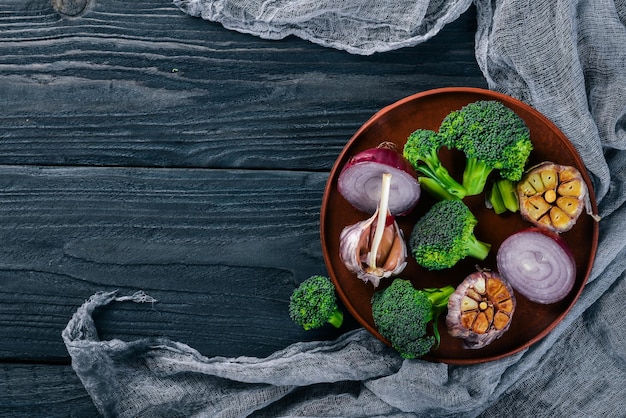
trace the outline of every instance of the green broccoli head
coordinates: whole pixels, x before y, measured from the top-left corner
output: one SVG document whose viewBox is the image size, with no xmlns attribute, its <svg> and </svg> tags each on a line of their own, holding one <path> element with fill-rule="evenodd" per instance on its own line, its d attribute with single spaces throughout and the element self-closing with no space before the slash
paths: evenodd
<svg viewBox="0 0 626 418">
<path fill-rule="evenodd" d="M 306 330 L 318 328 L 328 323 L 338 328 L 343 324 L 343 314 L 339 308 L 337 302 L 334 284 L 328 277 L 318 275 L 314 275 L 302 282 L 293 292 L 290 298 L 289 313 L 292 320 Z"/>
<path fill-rule="evenodd" d="M 440 343 L 440 337 L 437 326 L 437 319 L 446 308 L 449 297 L 456 289 L 450 285 L 439 289 L 415 289 L 409 280 L 397 278 L 386 288 L 378 291 L 372 296 L 372 312 L 375 325 L 380 334 L 390 342 L 393 348 L 397 350 L 402 357 L 411 359 L 423 356 Z M 434 328 L 431 335 L 428 331 L 430 323 Z"/>
<path fill-rule="evenodd" d="M 421 185 L 431 194 L 441 199 L 451 199 L 455 198 L 462 199 L 466 194 L 464 187 L 451 176 L 448 171 L 440 161 L 438 153 L 440 148 L 446 145 L 443 140 L 445 138 L 433 130 L 418 129 L 409 136 L 403 150 L 403 155 L 407 161 L 409 161 L 420 175 L 418 179 Z"/>
<path fill-rule="evenodd" d="M 409 246 L 418 264 L 429 270 L 439 270 L 452 267 L 459 261 L 468 256 L 483 260 L 487 257 L 491 245 L 478 240 L 474 234 L 474 229 L 477 224 L 477 220 L 465 203 L 460 200 L 443 200 L 436 203 L 417 221 L 409 238 Z"/>
<path fill-rule="evenodd" d="M 513 181 L 520 180 L 532 148 L 529 129 L 525 123 L 515 112 L 497 100 L 483 100 L 471 103 L 458 110 L 449 113 L 443 120 L 439 129 L 439 133 L 445 142 L 451 146 L 464 152 L 467 158 L 463 179 L 463 185 L 467 191 L 467 195 L 473 195 L 481 193 L 491 172 L 497 169 L 501 177 Z"/>
</svg>

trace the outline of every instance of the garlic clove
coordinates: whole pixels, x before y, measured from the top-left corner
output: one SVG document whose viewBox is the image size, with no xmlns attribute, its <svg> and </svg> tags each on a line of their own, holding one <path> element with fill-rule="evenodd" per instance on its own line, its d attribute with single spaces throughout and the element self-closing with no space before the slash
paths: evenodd
<svg viewBox="0 0 626 418">
<path fill-rule="evenodd" d="M 388 212 L 385 220 L 382 238 L 377 248 L 373 249 L 374 240 L 379 222 L 379 210 L 370 218 L 344 228 L 340 235 L 340 249 L 339 254 L 342 261 L 348 270 L 356 274 L 359 279 L 372 283 L 374 287 L 378 287 L 381 279 L 398 275 L 403 271 L 407 263 L 407 248 L 402 231 L 393 217 Z M 374 250 L 376 251 L 375 257 L 371 257 Z"/>
<path fill-rule="evenodd" d="M 461 301 L 461 307 L 462 311 L 468 311 L 476 309 L 478 309 L 478 304 L 477 300 L 473 299 L 474 298 L 468 296 L 464 296 Z"/>
</svg>

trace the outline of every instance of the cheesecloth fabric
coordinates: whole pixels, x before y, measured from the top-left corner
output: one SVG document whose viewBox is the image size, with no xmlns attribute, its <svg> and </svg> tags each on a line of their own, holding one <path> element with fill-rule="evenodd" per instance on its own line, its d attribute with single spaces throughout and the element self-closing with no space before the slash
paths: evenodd
<svg viewBox="0 0 626 418">
<path fill-rule="evenodd" d="M 80 307 L 62 334 L 75 369 L 100 412 L 105 416 L 292 417 L 412 417 L 416 416 L 459 417 L 566 417 L 626 416 L 626 316 L 622 307 L 626 296 L 626 212 L 625 201 L 626 158 L 626 0 L 474 0 L 478 15 L 476 57 L 490 88 L 524 100 L 556 123 L 578 149 L 593 179 L 601 216 L 598 254 L 589 282 L 572 311 L 547 337 L 526 351 L 502 360 L 473 366 L 451 366 L 416 360 L 405 360 L 361 329 L 349 332 L 334 342 L 298 343 L 266 358 L 206 358 L 188 345 L 166 339 L 144 339 L 131 342 L 98 340 L 92 310 L 114 301 L 150 302 L 151 298 L 143 293 L 127 296 L 99 292 Z M 414 45 L 428 39 L 470 7 L 470 0 L 174 0 L 185 13 L 222 23 L 227 28 L 275 39 L 295 35 L 323 45 L 364 55 Z"/>
</svg>

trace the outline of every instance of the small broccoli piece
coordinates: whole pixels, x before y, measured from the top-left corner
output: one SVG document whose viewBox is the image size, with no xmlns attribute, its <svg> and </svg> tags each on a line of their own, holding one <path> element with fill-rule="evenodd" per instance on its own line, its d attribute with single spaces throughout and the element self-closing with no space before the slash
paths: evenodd
<svg viewBox="0 0 626 418">
<path fill-rule="evenodd" d="M 449 297 L 456 289 L 450 285 L 442 288 L 415 289 L 409 280 L 397 278 L 387 288 L 377 291 L 372 298 L 372 312 L 375 325 L 380 334 L 390 342 L 393 348 L 397 350 L 402 357 L 409 359 L 420 357 L 439 345 L 440 339 L 437 323 L 439 316 L 446 310 Z M 428 331 L 428 326 L 431 322 L 433 327 L 432 336 Z"/>
<path fill-rule="evenodd" d="M 500 102 L 493 100 L 483 100 L 468 104 L 459 110 L 449 113 L 443 120 L 439 129 L 439 134 L 443 136 L 443 140 L 451 146 L 464 152 L 467 159 L 462 183 L 466 190 L 468 196 L 481 193 L 492 171 L 497 170 L 501 177 L 513 181 L 519 181 L 523 174 L 526 163 L 533 147 L 531 142 L 529 129 L 523 120 L 513 111 Z"/>
<path fill-rule="evenodd" d="M 292 320 L 306 330 L 319 328 L 328 323 L 338 328 L 343 324 L 343 312 L 338 308 L 334 284 L 328 277 L 318 275 L 314 275 L 302 282 L 293 292 L 290 298 L 289 313 Z"/>
<path fill-rule="evenodd" d="M 465 188 L 451 176 L 440 160 L 438 153 L 441 147 L 446 145 L 443 141 L 444 138 L 434 131 L 423 129 L 418 129 L 409 136 L 403 150 L 403 155 L 413 166 L 422 175 L 418 176 L 419 183 L 431 194 L 440 199 L 451 199 L 455 198 L 462 199 L 466 194 Z"/>
<path fill-rule="evenodd" d="M 443 200 L 436 203 L 417 221 L 409 238 L 409 244 L 413 255 L 419 265 L 430 270 L 439 270 L 452 267 L 460 260 L 468 256 L 483 260 L 487 257 L 491 246 L 477 239 L 474 234 L 474 229 L 477 223 L 477 219 L 462 200 Z"/>
</svg>

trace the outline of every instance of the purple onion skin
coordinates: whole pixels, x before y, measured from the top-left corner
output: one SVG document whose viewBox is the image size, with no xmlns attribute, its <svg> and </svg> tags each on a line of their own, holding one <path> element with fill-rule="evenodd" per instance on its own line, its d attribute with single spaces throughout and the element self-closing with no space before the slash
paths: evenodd
<svg viewBox="0 0 626 418">
<path fill-rule="evenodd" d="M 505 240 L 500 247 L 497 254 L 497 264 L 499 272 L 503 275 L 515 290 L 533 302 L 544 304 L 555 303 L 564 299 L 573 288 L 576 276 L 576 268 L 575 259 L 571 250 L 566 243 L 557 233 L 538 227 L 530 227 L 512 235 Z M 553 256 L 548 260 L 547 255 Z M 557 272 L 561 277 L 556 277 Z"/>
<path fill-rule="evenodd" d="M 396 149 L 380 146 L 382 147 L 371 148 L 360 152 L 349 159 L 347 165 L 363 162 L 380 162 L 395 168 L 406 172 L 414 177 L 417 176 L 413 167 Z"/>
<path fill-rule="evenodd" d="M 353 206 L 359 210 L 369 214 L 375 213 L 378 203 L 376 188 L 380 183 L 381 176 L 386 172 L 392 173 L 392 182 L 389 203 L 389 210 L 393 215 L 400 216 L 410 213 L 416 205 L 421 194 L 421 189 L 414 168 L 396 149 L 381 147 L 368 149 L 352 156 L 344 166 L 338 178 L 337 188 L 340 194 Z"/>
</svg>

